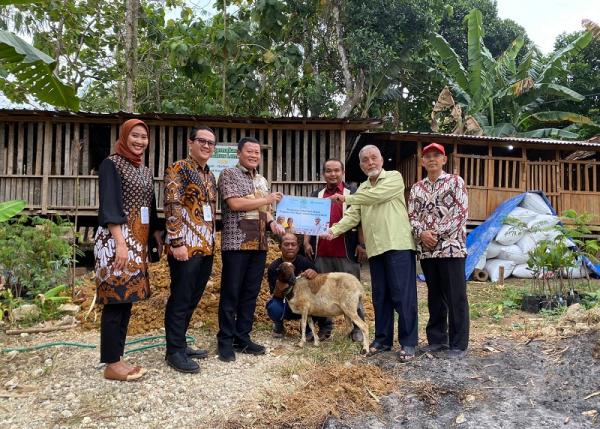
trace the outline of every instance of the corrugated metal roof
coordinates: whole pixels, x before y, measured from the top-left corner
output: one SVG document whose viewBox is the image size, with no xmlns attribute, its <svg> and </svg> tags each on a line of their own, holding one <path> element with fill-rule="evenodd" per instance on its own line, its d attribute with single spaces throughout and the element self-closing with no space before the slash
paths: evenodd
<svg viewBox="0 0 600 429">
<path fill-rule="evenodd" d="M 319 124 L 323 125 L 330 124 L 337 124 L 341 125 L 346 124 L 362 126 L 366 128 L 377 128 L 381 126 L 382 120 L 375 118 L 361 119 L 345 118 L 341 119 L 335 118 L 285 117 L 279 117 L 275 118 L 252 116 L 227 116 L 221 115 L 217 116 L 165 113 L 137 113 L 117 112 L 107 113 L 89 112 L 81 111 L 77 112 L 67 111 L 58 111 L 31 109 L 0 109 L 0 115 L 23 116 L 57 117 L 90 118 L 105 118 L 103 119 L 116 118 L 122 119 L 129 118 L 136 118 L 150 120 L 177 120 L 186 121 L 211 122 L 261 124 Z"/>
<path fill-rule="evenodd" d="M 367 131 L 365 135 L 384 136 L 388 136 L 392 137 L 396 136 L 409 138 L 414 137 L 420 139 L 428 139 L 432 140 L 439 139 L 455 139 L 477 141 L 495 141 L 501 143 L 513 143 L 546 145 L 550 144 L 555 145 L 578 146 L 600 148 L 600 141 L 584 140 L 566 140 L 542 139 L 515 137 L 505 137 L 483 136 L 448 134 L 428 132 L 410 131 Z"/>
</svg>

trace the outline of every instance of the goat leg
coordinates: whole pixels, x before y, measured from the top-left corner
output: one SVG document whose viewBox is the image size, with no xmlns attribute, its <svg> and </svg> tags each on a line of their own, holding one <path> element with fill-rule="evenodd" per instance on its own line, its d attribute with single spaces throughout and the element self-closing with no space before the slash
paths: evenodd
<svg viewBox="0 0 600 429">
<path fill-rule="evenodd" d="M 313 318 L 312 317 L 308 317 L 308 322 L 309 328 L 310 328 L 313 335 L 313 341 L 315 346 L 318 346 L 319 344 L 319 338 L 317 334 Z"/>
<path fill-rule="evenodd" d="M 301 320 L 301 339 L 299 343 L 298 342 L 298 346 L 302 348 L 305 345 L 306 341 L 306 328 L 308 316 L 308 312 L 309 311 L 306 310 L 302 311 Z M 311 323 L 312 325 L 312 321 L 311 319 Z"/>
<path fill-rule="evenodd" d="M 363 336 L 363 347 L 362 352 L 366 354 L 369 350 L 369 346 L 368 327 L 367 323 L 361 319 L 357 313 L 355 313 L 351 315 L 351 317 L 352 321 L 357 325 L 362 332 Z"/>
</svg>

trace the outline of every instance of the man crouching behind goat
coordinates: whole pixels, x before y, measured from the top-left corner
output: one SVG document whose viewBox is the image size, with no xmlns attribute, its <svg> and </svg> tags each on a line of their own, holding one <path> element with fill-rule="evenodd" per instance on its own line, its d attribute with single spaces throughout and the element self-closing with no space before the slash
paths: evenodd
<svg viewBox="0 0 600 429">
<path fill-rule="evenodd" d="M 349 273 L 334 272 L 325 274 L 320 274 L 311 280 L 302 277 L 296 278 L 293 263 L 283 262 L 280 266 L 274 294 L 275 298 L 286 298 L 288 305 L 293 312 L 301 315 L 301 328 L 302 336 L 299 346 L 304 346 L 306 339 L 306 328 L 307 320 L 313 334 L 314 344 L 318 345 L 319 341 L 311 316 L 330 317 L 344 315 L 348 331 L 346 335 L 352 330 L 354 322 L 363 333 L 363 353 L 368 352 L 369 341 L 368 336 L 368 325 L 358 316 L 358 309 L 363 299 L 363 288 L 359 280 Z"/>
</svg>

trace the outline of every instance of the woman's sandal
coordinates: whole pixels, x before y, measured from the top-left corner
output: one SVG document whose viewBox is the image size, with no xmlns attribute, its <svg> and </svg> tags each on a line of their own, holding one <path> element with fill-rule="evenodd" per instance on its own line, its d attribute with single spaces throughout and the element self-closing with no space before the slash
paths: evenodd
<svg viewBox="0 0 600 429">
<path fill-rule="evenodd" d="M 399 352 L 398 353 L 398 360 L 401 362 L 408 362 L 414 359 L 415 357 L 416 352 L 416 348 L 414 347 L 407 346 L 403 346 Z"/>
<path fill-rule="evenodd" d="M 104 378 L 109 380 L 124 381 L 128 382 L 137 380 L 144 376 L 148 372 L 144 367 L 138 366 L 133 367 L 130 371 L 125 374 L 115 371 L 111 366 L 107 366 L 104 371 Z"/>
<path fill-rule="evenodd" d="M 391 350 L 391 346 L 385 346 L 378 343 L 373 343 L 369 346 L 369 350 L 366 356 L 368 357 L 373 356 L 377 354 Z"/>
</svg>

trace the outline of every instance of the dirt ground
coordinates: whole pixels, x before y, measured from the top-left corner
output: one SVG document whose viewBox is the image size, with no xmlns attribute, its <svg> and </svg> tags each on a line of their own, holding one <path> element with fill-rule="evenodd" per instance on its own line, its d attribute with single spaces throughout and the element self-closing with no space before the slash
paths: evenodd
<svg viewBox="0 0 600 429">
<path fill-rule="evenodd" d="M 177 374 L 164 364 L 164 350 L 161 346 L 129 354 L 129 360 L 151 370 L 142 381 L 135 383 L 110 382 L 102 378 L 97 348 L 53 347 L 22 353 L 0 353 L 0 428 L 78 427 L 89 428 L 161 428 L 180 427 L 203 428 L 440 428 L 453 427 L 476 428 L 599 428 L 600 421 L 600 307 L 593 311 L 574 307 L 565 314 L 535 315 L 521 312 L 511 304 L 511 291 L 525 287 L 521 282 L 509 282 L 503 287 L 487 283 L 469 282 L 469 296 L 472 316 L 469 354 L 463 360 L 451 361 L 440 355 L 425 354 L 408 363 L 397 362 L 396 350 L 367 358 L 359 354 L 360 345 L 351 343 L 337 331 L 331 341 L 299 349 L 296 323 L 288 323 L 288 335 L 283 339 L 270 338 L 270 325 L 264 315 L 265 284 L 257 308 L 255 339 L 267 346 L 268 354 L 260 357 L 240 355 L 234 364 L 221 363 L 216 357 L 215 334 L 215 304 L 218 300 L 218 276 L 214 276 L 195 317 L 191 334 L 196 337 L 196 344 L 210 348 L 210 358 L 201 362 L 202 372 L 198 375 Z M 147 335 L 162 335 L 161 325 L 168 288 L 168 271 L 159 264 L 153 268 L 155 291 L 154 300 L 141 305 L 133 315 L 131 339 Z M 98 345 L 97 321 L 92 310 L 81 328 L 64 332 L 8 337 L 0 326 L 0 349 L 32 346 L 57 341 L 68 341 Z M 426 287 L 419 282 L 420 339 L 423 346 L 426 319 Z M 89 308 L 91 278 L 88 274 L 79 294 L 84 299 L 81 320 Z M 365 290 L 370 293 L 368 270 L 362 270 Z M 367 314 L 372 332 L 373 324 L 372 309 L 370 305 Z"/>
</svg>

